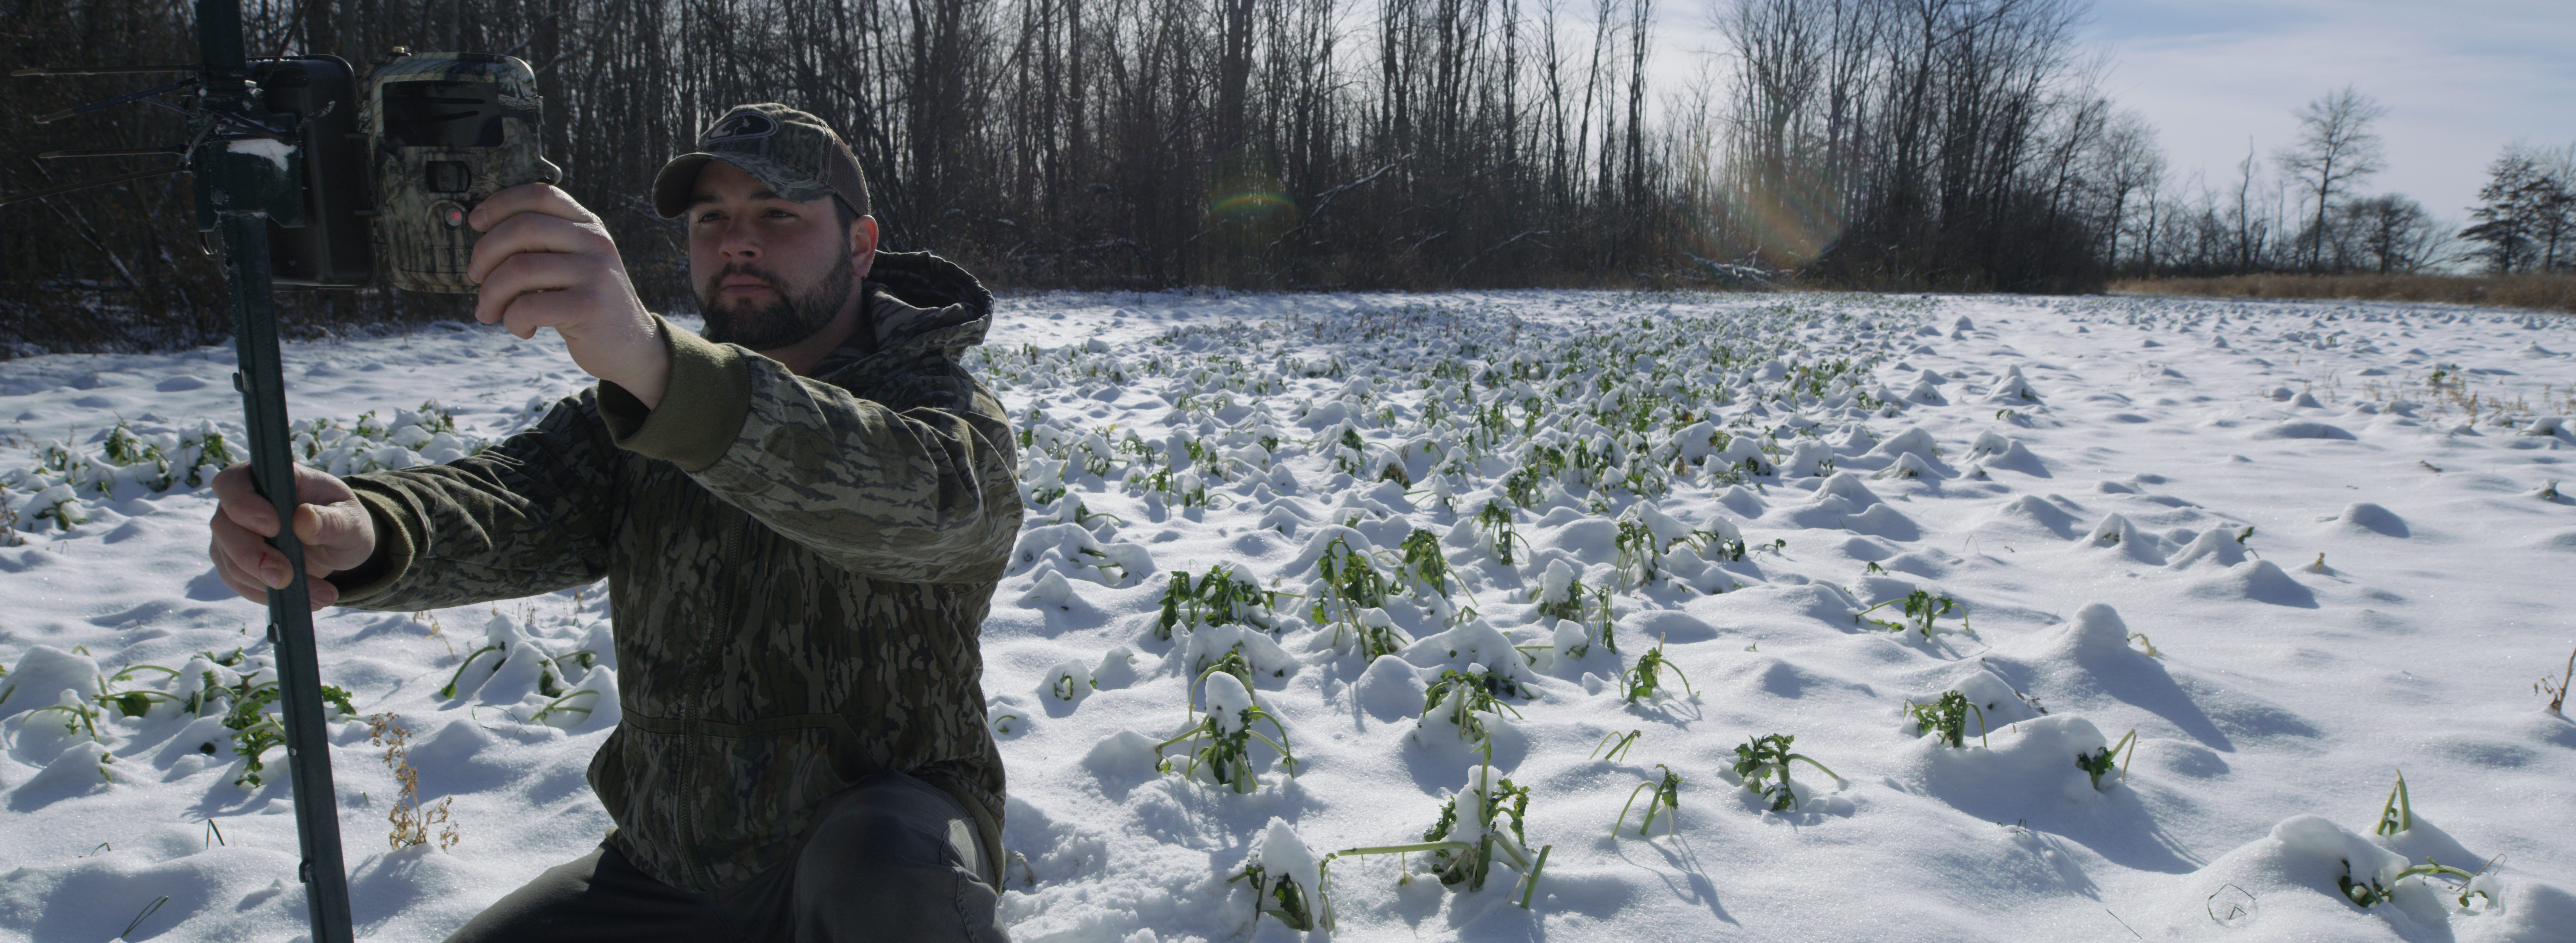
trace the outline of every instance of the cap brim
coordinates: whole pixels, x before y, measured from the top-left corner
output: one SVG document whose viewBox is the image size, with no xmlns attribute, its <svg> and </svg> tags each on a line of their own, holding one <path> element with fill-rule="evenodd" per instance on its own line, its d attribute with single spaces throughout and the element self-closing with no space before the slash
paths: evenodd
<svg viewBox="0 0 2576 943">
<path fill-rule="evenodd" d="M 721 160 L 740 168 L 762 182 L 782 198 L 796 202 L 808 202 L 834 193 L 830 185 L 809 178 L 785 164 L 761 155 L 739 152 L 716 153 L 694 152 L 671 159 L 657 175 L 653 189 L 655 211 L 663 218 L 677 217 L 686 212 L 694 197 L 695 182 L 707 162 Z"/>
</svg>

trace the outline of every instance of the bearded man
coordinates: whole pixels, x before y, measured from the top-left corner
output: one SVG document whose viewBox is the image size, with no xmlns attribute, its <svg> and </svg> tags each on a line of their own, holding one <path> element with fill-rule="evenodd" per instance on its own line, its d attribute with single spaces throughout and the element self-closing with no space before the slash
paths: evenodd
<svg viewBox="0 0 2576 943">
<path fill-rule="evenodd" d="M 991 295 L 959 267 L 929 254 L 877 252 L 877 228 L 856 158 L 821 118 L 779 104 L 735 107 L 659 173 L 652 198 L 661 216 L 685 216 L 706 331 L 696 336 L 645 310 L 601 221 L 557 188 L 535 183 L 499 192 L 472 211 L 478 318 L 526 339 L 550 326 L 597 385 L 558 403 L 538 425 L 480 454 L 443 465 L 338 478 L 299 466 L 295 533 L 305 542 L 314 604 L 408 612 L 539 594 L 607 579 L 617 653 L 619 723 L 590 764 L 589 780 L 616 826 L 595 852 L 546 872 L 469 922 L 450 941 L 1006 940 L 996 923 L 1004 778 L 980 694 L 979 628 L 1022 519 L 1012 438 L 1001 403 L 958 363 L 988 329 Z M 289 583 L 285 558 L 263 542 L 278 522 L 239 464 L 219 475 L 211 554 L 221 578 L 249 600 Z"/>
</svg>

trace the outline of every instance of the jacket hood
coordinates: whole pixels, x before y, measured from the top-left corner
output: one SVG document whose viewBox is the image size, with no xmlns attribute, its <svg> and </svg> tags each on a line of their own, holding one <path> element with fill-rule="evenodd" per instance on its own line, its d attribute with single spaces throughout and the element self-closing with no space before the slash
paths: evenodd
<svg viewBox="0 0 2576 943">
<path fill-rule="evenodd" d="M 960 265 L 929 252 L 880 252 L 861 286 L 867 294 L 868 342 L 847 344 L 817 367 L 816 375 L 828 377 L 864 364 L 876 369 L 936 352 L 957 360 L 967 348 L 983 343 L 990 324 L 992 294 Z"/>
<path fill-rule="evenodd" d="M 903 253 L 879 252 L 864 284 L 870 293 L 868 308 L 876 355 L 916 356 L 936 350 L 955 360 L 966 348 L 981 344 L 989 327 L 992 296 L 972 275 L 956 264 L 927 251 Z"/>
</svg>

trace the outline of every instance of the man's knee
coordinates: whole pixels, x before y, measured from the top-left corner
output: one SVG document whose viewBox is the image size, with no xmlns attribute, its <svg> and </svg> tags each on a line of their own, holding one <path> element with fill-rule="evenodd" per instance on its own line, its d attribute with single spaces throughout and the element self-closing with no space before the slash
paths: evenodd
<svg viewBox="0 0 2576 943">
<path fill-rule="evenodd" d="M 759 916 L 731 913 L 704 896 L 674 889 L 642 873 L 613 848 L 604 845 L 589 854 L 549 870 L 485 910 L 450 937 L 446 943 L 581 943 L 585 941 L 692 941 L 736 938 L 759 924 Z"/>
<path fill-rule="evenodd" d="M 976 876 L 985 873 L 973 816 L 947 794 L 915 778 L 897 772 L 868 777 L 829 803 L 806 839 L 799 866 L 819 863 L 828 867 L 871 866 L 880 863 L 928 867 L 956 867 Z"/>
<path fill-rule="evenodd" d="M 1006 940 L 995 924 L 998 892 L 985 882 L 973 817 L 944 793 L 908 776 L 885 774 L 862 782 L 829 804 L 799 852 L 795 882 L 800 939 L 978 940 Z M 867 932 L 850 935 L 857 926 Z"/>
</svg>

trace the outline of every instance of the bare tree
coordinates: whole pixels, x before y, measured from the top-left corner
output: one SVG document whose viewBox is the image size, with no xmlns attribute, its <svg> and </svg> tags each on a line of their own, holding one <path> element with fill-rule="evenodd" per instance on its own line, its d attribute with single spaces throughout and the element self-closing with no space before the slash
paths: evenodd
<svg viewBox="0 0 2576 943">
<path fill-rule="evenodd" d="M 2253 200 L 2255 185 L 2257 161 L 2253 142 L 2250 136 L 2248 155 L 2239 165 L 2239 180 L 2232 219 L 2236 235 L 2234 249 L 2236 271 L 2253 271 L 2263 255 L 2263 244 L 2267 237 L 2264 225 L 2257 217 L 2258 210 Z"/>
<path fill-rule="evenodd" d="M 2298 183 L 2305 199 L 2313 201 L 2313 222 L 2302 239 L 2308 251 L 2308 268 L 2320 271 L 2333 195 L 2347 184 L 2367 177 L 2384 168 L 2380 140 L 2369 125 L 2387 114 L 2387 108 L 2349 86 L 2312 101 L 2295 113 L 2300 126 L 2296 142 L 2274 154 L 2283 173 Z"/>
<path fill-rule="evenodd" d="M 2379 274 L 2412 273 L 2432 261 L 2442 233 L 2419 203 L 2400 194 L 2389 194 L 2347 202 L 2340 211 L 2344 219 L 2340 229 L 2351 237 L 2358 254 Z"/>
<path fill-rule="evenodd" d="M 2132 196 L 2143 196 L 2149 213 L 2145 229 L 2150 250 L 2154 225 L 2154 191 L 2165 173 L 2165 158 L 2156 140 L 2156 129 L 2135 111 L 2125 111 L 2116 116 L 2095 144 L 2093 176 L 2097 186 L 2108 201 L 2106 228 L 2109 241 L 2104 260 L 2116 269 L 2120 261 L 2120 237 L 2125 228 Z"/>
</svg>

